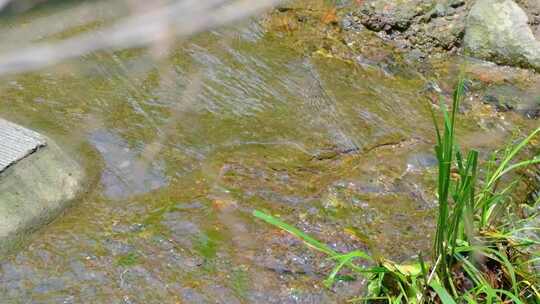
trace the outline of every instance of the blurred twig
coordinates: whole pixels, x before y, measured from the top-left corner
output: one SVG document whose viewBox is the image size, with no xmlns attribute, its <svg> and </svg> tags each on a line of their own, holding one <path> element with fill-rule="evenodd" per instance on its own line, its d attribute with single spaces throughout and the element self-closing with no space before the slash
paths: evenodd
<svg viewBox="0 0 540 304">
<path fill-rule="evenodd" d="M 0 0 L 0 10 L 4 9 L 11 1 L 12 0 Z"/>
<path fill-rule="evenodd" d="M 82 34 L 57 42 L 44 42 L 29 46 L 25 48 L 0 54 L 0 74 L 11 74 L 25 72 L 56 64 L 64 60 L 77 57 L 91 52 L 106 49 L 120 49 L 147 46 L 160 41 L 163 32 L 173 33 L 178 38 L 185 38 L 200 32 L 257 14 L 281 1 L 277 0 L 238 0 L 234 1 L 218 0 L 177 0 L 152 11 L 128 17 L 107 28 Z"/>
</svg>

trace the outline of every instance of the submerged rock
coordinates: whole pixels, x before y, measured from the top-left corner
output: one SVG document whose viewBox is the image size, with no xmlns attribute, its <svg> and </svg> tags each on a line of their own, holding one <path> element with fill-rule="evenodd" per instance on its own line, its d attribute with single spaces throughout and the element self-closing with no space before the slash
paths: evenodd
<svg viewBox="0 0 540 304">
<path fill-rule="evenodd" d="M 470 54 L 479 58 L 495 62 L 499 64 L 510 65 L 534 69 L 540 72 L 540 41 L 538 41 L 528 23 L 529 21 L 526 13 L 518 4 L 511 0 L 478 0 L 472 7 L 468 17 L 466 30 L 464 41 L 465 50 Z"/>
<path fill-rule="evenodd" d="M 163 169 L 161 165 L 154 162 L 146 161 L 140 156 L 142 152 L 136 149 L 132 149 L 123 138 L 106 130 L 97 130 L 89 136 L 90 142 L 102 156 L 105 162 L 105 169 L 102 174 L 101 181 L 105 189 L 106 196 L 112 199 L 124 199 L 130 196 L 145 193 L 167 185 L 168 181 L 163 174 Z"/>
</svg>

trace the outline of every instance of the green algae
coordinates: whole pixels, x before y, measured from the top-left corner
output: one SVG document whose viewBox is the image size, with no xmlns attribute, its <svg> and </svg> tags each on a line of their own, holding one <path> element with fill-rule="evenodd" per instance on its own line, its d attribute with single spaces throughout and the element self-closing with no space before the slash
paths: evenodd
<svg viewBox="0 0 540 304">
<path fill-rule="evenodd" d="M 241 264 L 240 266 L 233 269 L 231 274 L 232 284 L 231 282 L 231 287 L 237 295 L 241 298 L 245 298 L 247 294 L 247 290 L 249 287 L 249 275 L 245 268 Z"/>
<path fill-rule="evenodd" d="M 217 256 L 217 252 L 219 247 L 219 242 L 222 238 L 219 232 L 215 230 L 211 230 L 199 235 L 195 240 L 195 249 L 205 260 L 210 262 Z"/>
</svg>

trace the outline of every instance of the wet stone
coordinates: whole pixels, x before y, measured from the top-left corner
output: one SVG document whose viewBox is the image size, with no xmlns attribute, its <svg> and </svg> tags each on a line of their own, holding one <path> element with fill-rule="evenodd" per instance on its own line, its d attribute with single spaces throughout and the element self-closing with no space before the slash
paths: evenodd
<svg viewBox="0 0 540 304">
<path fill-rule="evenodd" d="M 97 294 L 98 294 L 98 287 L 89 285 L 91 286 L 86 285 L 85 288 L 79 291 L 80 295 L 81 298 L 86 299 L 95 299 Z"/>
<path fill-rule="evenodd" d="M 223 303 L 240 304 L 242 303 L 233 293 L 230 289 L 220 285 L 212 285 L 207 287 L 207 291 L 209 294 L 209 296 L 213 297 L 215 302 L 219 303 Z"/>
<path fill-rule="evenodd" d="M 200 209 L 204 208 L 205 205 L 202 203 L 198 201 L 192 201 L 194 202 L 181 203 L 177 203 L 175 206 L 176 209 L 183 210 L 189 210 Z"/>
<path fill-rule="evenodd" d="M 198 225 L 186 219 L 186 217 L 190 217 L 186 213 L 180 212 L 167 212 L 163 217 L 162 223 L 166 226 L 172 231 L 176 233 L 195 234 L 200 232 Z"/>
<path fill-rule="evenodd" d="M 152 242 L 158 246 L 161 250 L 168 251 L 174 248 L 174 243 L 162 236 L 157 235 L 152 237 Z"/>
<path fill-rule="evenodd" d="M 178 252 L 174 250 L 170 250 L 167 255 L 165 260 L 173 267 L 178 267 L 178 269 L 189 270 L 196 270 L 196 267 L 201 267 L 204 263 L 204 257 L 193 257 L 187 256 Z"/>
<path fill-rule="evenodd" d="M 534 119 L 540 114 L 540 100 L 539 98 L 540 90 L 535 86 L 529 90 L 525 90 L 516 86 L 507 84 L 493 87 L 489 87 L 484 90 L 483 102 L 492 105 L 498 112 L 514 111 L 529 119 Z M 529 91 L 533 89 L 533 93 Z"/>
<path fill-rule="evenodd" d="M 268 247 L 256 254 L 254 261 L 257 266 L 273 271 L 279 274 L 305 274 L 315 276 L 315 274 L 320 268 L 320 260 L 314 256 L 311 251 L 306 251 L 303 244 L 297 241 L 296 239 L 287 237 L 277 237 L 267 243 Z"/>
<path fill-rule="evenodd" d="M 493 105 L 495 107 L 497 111 L 501 112 L 505 112 L 513 109 L 514 105 L 511 103 L 505 102 L 501 102 L 498 97 L 497 97 L 493 95 L 485 95 L 483 99 L 485 103 Z"/>
<path fill-rule="evenodd" d="M 418 171 L 437 166 L 438 162 L 436 158 L 433 154 L 425 153 L 417 153 L 410 156 L 409 157 L 407 161 L 407 171 Z"/>
<path fill-rule="evenodd" d="M 25 265 L 20 266 L 12 263 L 4 263 L 2 266 L 2 277 L 3 281 L 16 281 L 31 277 L 33 273 L 32 269 L 28 266 L 23 266 Z"/>
<path fill-rule="evenodd" d="M 106 278 L 104 274 L 99 272 L 95 272 L 87 268 L 85 264 L 83 262 L 79 261 L 72 261 L 71 263 L 70 261 L 71 270 L 76 279 L 82 281 L 94 281 L 97 283 L 106 283 Z"/>
<path fill-rule="evenodd" d="M 341 28 L 346 31 L 360 32 L 366 29 L 364 25 L 362 25 L 357 17 L 350 13 L 349 13 L 342 19 L 341 24 Z"/>
<path fill-rule="evenodd" d="M 46 251 L 47 250 L 37 249 L 39 250 L 35 250 L 35 253 L 44 264 L 47 264 L 51 262 L 51 260 L 52 256 L 50 252 Z"/>
<path fill-rule="evenodd" d="M 120 255 L 127 254 L 133 251 L 134 247 L 133 246 L 121 241 L 109 239 L 106 239 L 103 243 L 104 246 L 110 251 L 112 255 Z"/>
<path fill-rule="evenodd" d="M 49 277 L 44 281 L 38 284 L 33 290 L 33 292 L 38 293 L 50 293 L 60 291 L 66 288 L 66 284 L 64 280 L 60 278 L 54 277 Z"/>
<path fill-rule="evenodd" d="M 180 293 L 182 298 L 186 303 L 201 304 L 208 303 L 208 302 L 204 296 L 193 288 L 183 288 Z"/>
<path fill-rule="evenodd" d="M 312 199 L 294 195 L 287 195 L 268 190 L 261 190 L 256 192 L 249 192 L 250 195 L 255 196 L 259 196 L 268 201 L 276 202 L 281 204 L 294 206 L 299 205 L 306 204 Z"/>
<path fill-rule="evenodd" d="M 351 181 L 347 184 L 347 189 L 355 192 L 361 194 L 361 193 L 366 194 L 384 194 L 389 192 L 388 186 L 380 180 L 372 179 L 365 180 Z"/>
<path fill-rule="evenodd" d="M 121 224 L 113 225 L 112 230 L 113 232 L 118 233 L 136 233 L 141 231 L 144 230 L 145 225 L 141 223 L 134 223 L 132 224 Z"/>
</svg>

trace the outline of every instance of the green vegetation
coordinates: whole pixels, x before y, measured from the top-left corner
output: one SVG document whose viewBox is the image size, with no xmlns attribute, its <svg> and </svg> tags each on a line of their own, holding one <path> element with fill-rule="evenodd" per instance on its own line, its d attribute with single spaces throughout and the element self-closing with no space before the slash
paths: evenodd
<svg viewBox="0 0 540 304">
<path fill-rule="evenodd" d="M 495 153 L 479 168 L 479 152 L 473 150 L 464 155 L 456 142 L 456 113 L 463 96 L 464 86 L 461 81 L 455 90 L 451 112 L 442 103 L 443 125 L 440 129 L 433 114 L 437 137 L 435 150 L 438 161 L 438 196 L 439 204 L 437 226 L 431 258 L 428 262 L 420 255 L 415 263 L 400 265 L 380 257 L 374 258 L 365 252 L 357 250 L 342 254 L 275 217 L 256 210 L 253 215 L 300 238 L 310 247 L 327 255 L 336 262 L 336 266 L 325 281 L 326 286 L 332 286 L 342 269 L 346 268 L 369 279 L 367 294 L 351 302 L 386 303 L 540 303 L 540 276 L 532 269 L 540 259 L 538 248 L 540 241 L 526 236 L 525 230 L 540 230 L 540 228 L 522 226 L 527 219 L 519 219 L 516 204 L 512 204 L 512 197 L 518 184 L 518 179 L 514 174 L 508 179 L 509 174 L 525 167 L 540 163 L 540 154 L 528 160 L 518 160 L 518 156 L 540 131 L 539 127 L 526 138 Z M 359 258 L 374 266 L 362 267 L 354 263 Z M 538 214 L 528 215 L 530 219 Z"/>
<path fill-rule="evenodd" d="M 121 256 L 118 258 L 116 263 L 117 265 L 127 267 L 135 265 L 139 262 L 139 255 L 136 253 L 134 252 L 130 252 L 126 254 Z"/>
</svg>

